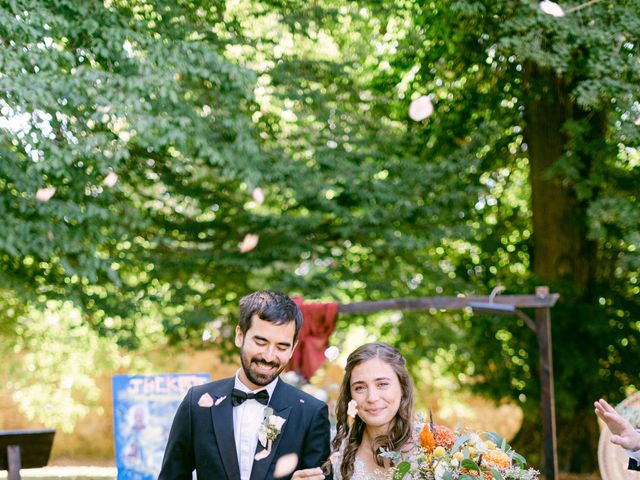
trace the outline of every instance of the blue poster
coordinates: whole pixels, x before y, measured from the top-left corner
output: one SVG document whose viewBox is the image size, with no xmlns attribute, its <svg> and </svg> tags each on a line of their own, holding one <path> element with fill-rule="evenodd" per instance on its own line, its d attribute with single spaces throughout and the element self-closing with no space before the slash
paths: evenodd
<svg viewBox="0 0 640 480">
<path fill-rule="evenodd" d="M 210 382 L 210 374 L 162 374 L 160 375 L 114 375 L 112 379 L 113 397 L 113 416 L 116 464 L 118 473 L 117 480 L 155 480 L 159 473 L 173 418 L 180 403 L 190 387 Z"/>
</svg>

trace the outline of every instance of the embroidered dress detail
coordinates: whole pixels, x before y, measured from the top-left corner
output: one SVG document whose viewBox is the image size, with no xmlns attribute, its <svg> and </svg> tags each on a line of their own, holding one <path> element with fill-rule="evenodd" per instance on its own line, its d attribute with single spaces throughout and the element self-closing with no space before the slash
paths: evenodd
<svg viewBox="0 0 640 480">
<path fill-rule="evenodd" d="M 350 480 L 383 480 L 388 479 L 393 472 L 392 471 L 384 473 L 379 471 L 372 472 L 370 475 L 366 473 L 364 464 L 357 456 L 354 460 L 354 466 L 353 473 Z M 334 464 L 332 464 L 334 480 L 343 480 L 340 470 L 342 458 L 341 455 Z"/>
</svg>

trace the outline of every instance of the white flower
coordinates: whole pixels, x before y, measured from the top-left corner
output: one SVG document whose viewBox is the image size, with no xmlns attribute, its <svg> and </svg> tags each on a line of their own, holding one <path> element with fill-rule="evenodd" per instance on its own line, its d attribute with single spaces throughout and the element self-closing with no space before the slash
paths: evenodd
<svg viewBox="0 0 640 480">
<path fill-rule="evenodd" d="M 285 419 L 279 416 L 273 415 L 272 415 L 268 417 L 268 422 L 270 427 L 277 429 L 278 433 L 279 433 L 281 429 L 285 422 Z"/>
<path fill-rule="evenodd" d="M 273 409 L 267 407 L 264 411 L 264 419 L 258 430 L 258 439 L 260 444 L 266 449 L 256 454 L 255 459 L 258 460 L 265 458 L 270 454 L 273 442 L 279 435 L 286 420 L 282 417 L 273 414 Z"/>
</svg>

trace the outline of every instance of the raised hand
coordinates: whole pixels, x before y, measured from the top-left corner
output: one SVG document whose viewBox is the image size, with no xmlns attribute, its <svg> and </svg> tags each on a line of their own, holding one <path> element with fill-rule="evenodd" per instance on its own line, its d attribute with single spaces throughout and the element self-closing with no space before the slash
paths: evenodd
<svg viewBox="0 0 640 480">
<path fill-rule="evenodd" d="M 594 403 L 595 411 L 596 415 L 605 423 L 611 432 L 611 442 L 624 448 L 631 451 L 635 451 L 640 450 L 640 433 L 636 431 L 632 425 L 623 417 L 609 404 L 603 398 Z"/>
</svg>

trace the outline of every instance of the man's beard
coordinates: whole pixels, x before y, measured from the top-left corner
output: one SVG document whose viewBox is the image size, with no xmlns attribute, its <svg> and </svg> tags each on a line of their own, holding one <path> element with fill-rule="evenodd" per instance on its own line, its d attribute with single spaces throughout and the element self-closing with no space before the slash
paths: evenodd
<svg viewBox="0 0 640 480">
<path fill-rule="evenodd" d="M 248 362 L 244 355 L 241 355 L 241 363 L 244 372 L 249 381 L 258 386 L 264 386 L 270 383 L 283 371 L 286 366 L 276 362 L 267 362 L 256 357 L 255 357 Z M 269 374 L 263 374 L 252 370 L 253 364 L 260 364 L 271 367 L 275 367 L 274 373 Z"/>
</svg>

